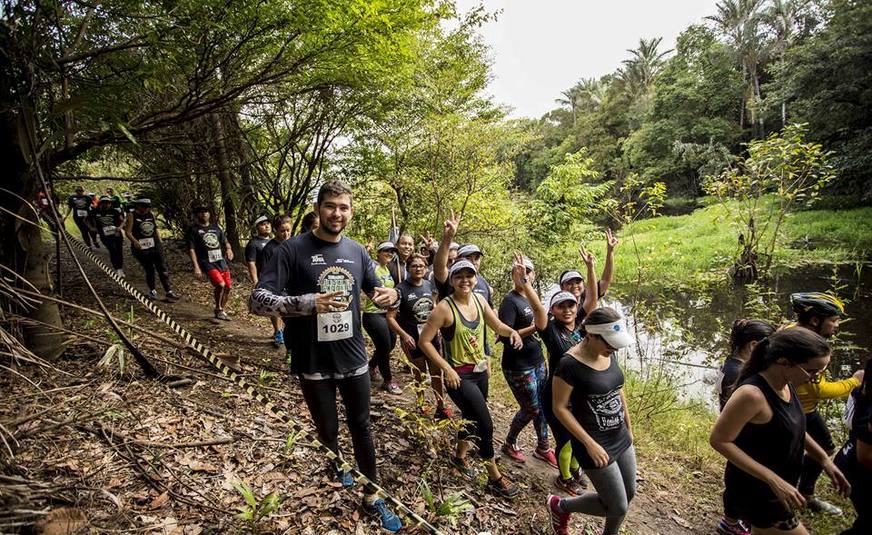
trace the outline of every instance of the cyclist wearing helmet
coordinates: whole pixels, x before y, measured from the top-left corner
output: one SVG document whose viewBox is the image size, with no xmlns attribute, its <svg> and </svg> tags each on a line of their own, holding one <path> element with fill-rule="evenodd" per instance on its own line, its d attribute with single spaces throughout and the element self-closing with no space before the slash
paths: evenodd
<svg viewBox="0 0 872 535">
<path fill-rule="evenodd" d="M 797 393 L 805 414 L 807 430 L 810 436 L 830 455 L 835 451 L 833 439 L 824 419 L 817 410 L 820 400 L 847 398 L 851 391 L 862 383 L 863 371 L 859 370 L 853 377 L 838 381 L 828 381 L 822 374 L 813 381 L 797 386 Z M 837 298 L 829 294 L 817 292 L 792 293 L 790 300 L 793 309 L 797 316 L 796 326 L 810 330 L 828 339 L 835 335 L 844 312 L 844 304 Z M 824 512 L 835 515 L 842 515 L 842 510 L 838 507 L 814 496 L 816 482 L 822 471 L 821 465 L 807 455 L 803 461 L 798 488 L 805 498 L 808 508 L 816 512 Z"/>
</svg>

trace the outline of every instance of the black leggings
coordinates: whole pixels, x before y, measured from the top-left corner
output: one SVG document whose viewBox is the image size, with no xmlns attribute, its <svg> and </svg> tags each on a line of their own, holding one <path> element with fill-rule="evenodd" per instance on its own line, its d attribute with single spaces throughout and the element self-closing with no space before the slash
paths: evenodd
<svg viewBox="0 0 872 535">
<path fill-rule="evenodd" d="M 78 218 L 74 217 L 73 219 L 75 224 L 78 228 L 85 243 L 89 248 L 93 245 L 97 245 L 96 235 L 88 226 L 85 219 Z"/>
<path fill-rule="evenodd" d="M 375 347 L 374 353 L 369 365 L 371 369 L 377 366 L 385 382 L 390 382 L 392 378 L 390 367 L 390 355 L 396 340 L 396 335 L 389 329 L 385 313 L 368 313 L 364 312 L 362 317 L 363 327 L 372 340 Z"/>
<path fill-rule="evenodd" d="M 370 375 L 365 373 L 354 377 L 342 379 L 309 380 L 301 377 L 300 381 L 302 393 L 316 428 L 319 440 L 339 455 L 338 432 L 338 416 L 336 398 L 337 387 L 345 407 L 346 421 L 351 435 L 355 459 L 359 470 L 373 482 L 377 484 L 376 458 L 370 423 Z M 373 493 L 376 489 L 368 488 L 366 492 Z"/>
<path fill-rule="evenodd" d="M 462 418 L 468 422 L 458 433 L 458 440 L 473 440 L 478 447 L 480 458 L 487 460 L 493 459 L 494 455 L 493 438 L 493 421 L 487 405 L 489 372 L 469 372 L 459 374 L 461 381 L 457 389 L 446 388 L 448 395 L 461 411 Z"/>
<path fill-rule="evenodd" d="M 155 270 L 159 277 L 165 293 L 171 291 L 167 265 L 160 245 L 156 245 L 155 247 L 144 250 L 138 249 L 131 247 L 132 254 L 141 264 L 145 272 L 146 282 L 149 290 L 155 290 Z"/>
<path fill-rule="evenodd" d="M 108 237 L 104 236 L 100 238 L 107 249 L 109 253 L 111 265 L 115 269 L 123 269 L 123 239 L 119 236 L 112 236 Z"/>
<path fill-rule="evenodd" d="M 841 535 L 862 535 L 872 533 L 872 510 L 869 506 L 872 501 L 872 470 L 861 467 L 856 459 L 848 459 L 843 448 L 836 456 L 835 463 L 842 471 L 851 485 L 850 499 L 855 509 L 856 519 L 852 527 L 842 532 Z M 849 455 L 857 455 L 855 448 Z"/>
<path fill-rule="evenodd" d="M 807 432 L 827 454 L 832 454 L 835 448 L 832 437 L 824 419 L 817 410 L 805 414 Z M 802 469 L 797 489 L 804 495 L 809 496 L 814 495 L 815 489 L 815 485 L 823 470 L 822 466 L 816 461 L 809 456 L 805 454 L 802 464 Z"/>
</svg>

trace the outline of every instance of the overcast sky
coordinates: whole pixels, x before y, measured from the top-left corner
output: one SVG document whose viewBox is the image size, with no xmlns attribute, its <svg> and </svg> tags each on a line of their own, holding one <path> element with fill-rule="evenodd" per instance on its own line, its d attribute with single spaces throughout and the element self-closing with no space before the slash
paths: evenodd
<svg viewBox="0 0 872 535">
<path fill-rule="evenodd" d="M 678 34 L 691 24 L 701 22 L 704 17 L 715 13 L 715 0 L 457 0 L 458 7 L 464 12 L 481 3 L 491 12 L 503 9 L 497 21 L 484 26 L 481 31 L 485 41 L 491 48 L 493 64 L 490 90 L 497 102 L 513 108 L 512 117 L 538 117 L 556 106 L 555 101 L 562 91 L 570 87 L 581 78 L 596 77 L 613 72 L 628 56 L 627 49 L 635 48 L 640 38 L 663 37 L 663 50 L 673 48 Z"/>
</svg>

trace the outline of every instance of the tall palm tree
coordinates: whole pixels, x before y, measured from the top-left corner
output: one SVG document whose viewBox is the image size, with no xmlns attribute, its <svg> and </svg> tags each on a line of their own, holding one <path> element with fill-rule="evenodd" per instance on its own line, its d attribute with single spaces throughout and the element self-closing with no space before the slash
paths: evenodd
<svg viewBox="0 0 872 535">
<path fill-rule="evenodd" d="M 666 57 L 672 50 L 660 52 L 659 48 L 663 38 L 652 38 L 647 40 L 643 38 L 639 42 L 638 48 L 626 50 L 631 54 L 631 58 L 623 61 L 623 67 L 618 70 L 618 75 L 631 92 L 634 97 L 645 96 L 649 93 L 653 86 L 654 81 L 665 65 Z"/>
<path fill-rule="evenodd" d="M 763 11 L 765 0 L 721 0 L 716 6 L 717 14 L 705 18 L 714 22 L 717 28 L 727 39 L 738 62 L 742 67 L 746 88 L 744 95 L 740 117 L 740 125 L 745 126 L 745 109 L 750 111 L 752 127 L 760 130 L 756 134 L 763 135 L 763 120 L 757 113 L 757 104 L 761 99 L 759 77 L 759 66 L 766 54 L 765 36 L 762 30 Z"/>
</svg>

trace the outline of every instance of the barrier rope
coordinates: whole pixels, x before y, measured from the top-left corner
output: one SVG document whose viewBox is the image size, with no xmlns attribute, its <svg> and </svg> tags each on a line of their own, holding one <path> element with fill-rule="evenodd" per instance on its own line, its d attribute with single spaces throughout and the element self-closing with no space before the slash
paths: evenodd
<svg viewBox="0 0 872 535">
<path fill-rule="evenodd" d="M 193 335 L 128 282 L 121 277 L 81 241 L 64 229 L 63 231 L 71 241 L 110 278 L 168 326 L 202 359 L 207 361 L 241 388 L 252 398 L 265 407 L 271 415 L 293 429 L 298 439 L 309 436 L 310 444 L 331 461 L 341 463 L 340 468 L 353 474 L 356 483 L 374 488 L 377 495 L 393 505 L 401 516 L 411 523 L 413 527 L 422 527 L 435 534 L 442 535 L 440 530 L 401 502 L 382 487 L 372 482 L 363 474 L 322 443 L 298 422 L 281 409 L 276 407 L 272 401 L 257 390 L 217 357 L 215 353 L 196 339 Z"/>
</svg>

